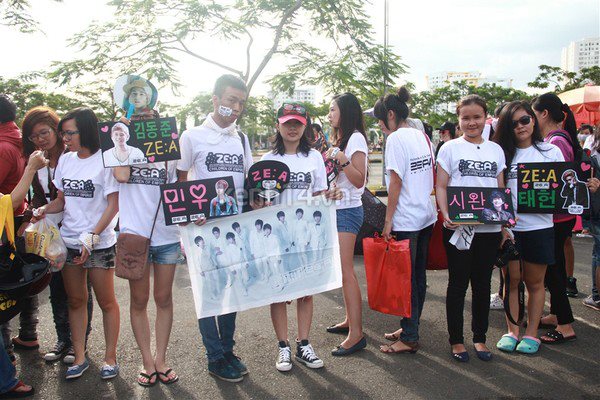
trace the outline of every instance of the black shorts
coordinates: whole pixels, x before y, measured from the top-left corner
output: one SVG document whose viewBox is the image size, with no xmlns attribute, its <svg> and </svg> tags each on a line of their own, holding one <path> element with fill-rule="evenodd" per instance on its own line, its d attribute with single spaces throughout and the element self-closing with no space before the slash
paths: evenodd
<svg viewBox="0 0 600 400">
<path fill-rule="evenodd" d="M 519 232 L 514 230 L 515 243 L 523 261 L 532 263 L 550 265 L 554 264 L 554 228 L 547 228 L 545 229 Z"/>
</svg>

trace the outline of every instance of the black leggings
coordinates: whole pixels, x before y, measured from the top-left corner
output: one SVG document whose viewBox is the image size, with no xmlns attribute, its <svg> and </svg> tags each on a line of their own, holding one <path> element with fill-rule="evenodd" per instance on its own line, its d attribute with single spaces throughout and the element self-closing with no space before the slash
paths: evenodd
<svg viewBox="0 0 600 400">
<path fill-rule="evenodd" d="M 575 223 L 575 219 L 554 224 L 554 238 L 555 264 L 548 266 L 545 276 L 545 283 L 550 293 L 551 313 L 556 315 L 559 325 L 571 324 L 574 320 L 569 300 L 566 294 L 566 285 L 567 279 L 564 249 L 565 241 L 572 233 Z"/>
<path fill-rule="evenodd" d="M 466 291 L 470 281 L 472 292 L 472 330 L 474 343 L 485 343 L 488 328 L 489 308 L 492 269 L 501 239 L 501 233 L 476 233 L 469 250 L 459 250 L 453 245 L 449 243 L 449 239 L 453 235 L 454 231 L 444 228 L 443 232 L 444 238 L 444 244 L 447 252 L 449 276 L 446 301 L 446 307 L 449 341 L 451 345 L 464 343 L 463 329 L 464 319 L 463 313 Z"/>
</svg>

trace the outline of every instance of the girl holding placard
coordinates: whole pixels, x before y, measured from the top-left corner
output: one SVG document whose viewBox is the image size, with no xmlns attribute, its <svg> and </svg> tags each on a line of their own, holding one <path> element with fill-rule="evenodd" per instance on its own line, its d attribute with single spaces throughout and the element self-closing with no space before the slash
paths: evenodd
<svg viewBox="0 0 600 400">
<path fill-rule="evenodd" d="M 103 379 L 115 378 L 119 371 L 116 358 L 116 348 L 120 325 L 119 307 L 116 300 L 114 289 L 115 227 L 118 208 L 118 184 L 114 178 L 111 169 L 104 169 L 97 130 L 98 120 L 91 109 L 81 107 L 68 112 L 58 124 L 58 130 L 61 134 L 69 152 L 61 157 L 56 168 L 53 183 L 58 191 L 57 198 L 46 205 L 34 210 L 34 220 L 42 218 L 49 214 L 65 211 L 60 231 L 68 249 L 67 262 L 62 272 L 65 287 L 69 300 L 69 319 L 75 355 L 74 364 L 67 370 L 66 379 L 79 378 L 90 367 L 85 352 L 85 340 L 88 315 L 87 308 L 88 294 L 86 282 L 88 274 L 96 297 L 103 314 L 104 330 L 106 344 L 103 367 L 100 372 Z"/>
<path fill-rule="evenodd" d="M 528 302 L 527 307 L 528 323 L 525 333 L 519 342 L 519 327 L 507 318 L 508 332 L 497 342 L 497 349 L 508 352 L 516 351 L 527 354 L 537 353 L 541 342 L 537 337 L 537 328 L 542 314 L 545 296 L 544 281 L 547 266 L 554 263 L 554 235 L 552 214 L 519 214 L 517 207 L 517 165 L 521 163 L 542 162 L 556 162 L 565 161 L 559 148 L 549 143 L 544 142 L 534 113 L 529 104 L 522 101 L 514 101 L 504 107 L 499 117 L 497 128 L 493 140 L 503 148 L 508 168 L 506 178 L 507 186 L 511 189 L 514 209 L 517 214 L 518 222 L 513 229 L 516 248 L 520 254 L 520 260 L 509 261 L 508 265 L 510 280 L 509 302 L 511 315 L 518 316 L 518 287 L 521 277 L 521 270 L 528 294 Z"/>
<path fill-rule="evenodd" d="M 485 101 L 477 95 L 469 95 L 459 101 L 457 108 L 460 129 L 464 136 L 446 143 L 440 150 L 437 160 L 437 172 L 436 195 L 439 208 L 444 218 L 444 241 L 448 258 L 449 281 L 447 290 L 446 307 L 448 328 L 452 357 L 459 362 L 468 362 L 469 355 L 464 345 L 463 328 L 463 316 L 466 291 L 470 281 L 472 290 L 472 326 L 474 347 L 478 358 L 484 361 L 491 361 L 492 355 L 485 343 L 488 326 L 490 292 L 492 267 L 498 247 L 509 235 L 498 225 L 460 226 L 453 223 L 448 214 L 447 186 L 479 187 L 504 187 L 503 171 L 505 167 L 505 156 L 500 146 L 483 138 L 482 133 L 485 126 L 487 107 Z"/>
</svg>

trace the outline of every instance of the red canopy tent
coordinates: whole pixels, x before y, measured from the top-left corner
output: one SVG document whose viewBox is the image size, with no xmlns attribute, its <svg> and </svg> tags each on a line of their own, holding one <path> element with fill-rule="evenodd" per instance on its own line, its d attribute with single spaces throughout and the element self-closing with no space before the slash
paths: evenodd
<svg viewBox="0 0 600 400">
<path fill-rule="evenodd" d="M 576 124 L 578 127 L 582 124 L 588 124 L 595 125 L 600 122 L 600 86 L 588 85 L 580 88 L 564 92 L 558 95 L 560 99 L 570 107 L 574 114 L 576 120 Z"/>
</svg>

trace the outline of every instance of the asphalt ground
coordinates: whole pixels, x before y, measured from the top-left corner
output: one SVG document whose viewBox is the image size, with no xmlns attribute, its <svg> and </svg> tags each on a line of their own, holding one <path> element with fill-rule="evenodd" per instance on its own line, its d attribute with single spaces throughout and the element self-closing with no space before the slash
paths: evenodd
<svg viewBox="0 0 600 400">
<path fill-rule="evenodd" d="M 382 335 L 399 327 L 399 319 L 370 310 L 366 298 L 366 284 L 362 257 L 355 257 L 355 268 L 359 278 L 363 295 L 364 330 L 368 343 L 367 349 L 348 358 L 334 358 L 329 352 L 344 338 L 326 333 L 325 327 L 341 320 L 344 313 L 341 289 L 315 296 L 315 308 L 311 342 L 326 365 L 322 370 L 311 370 L 295 362 L 291 372 L 281 373 L 275 369 L 277 345 L 267 306 L 238 314 L 235 351 L 245 362 L 250 372 L 242 382 L 236 384 L 216 380 L 207 373 L 207 364 L 197 325 L 186 264 L 178 265 L 174 290 L 174 322 L 168 355 L 169 364 L 180 377 L 180 381 L 170 386 L 158 384 L 151 388 L 142 388 L 135 382 L 142 362 L 131 329 L 128 316 L 129 299 L 127 282 L 116 277 L 118 301 L 121 307 L 121 330 L 118 347 L 118 359 L 121 369 L 120 376 L 110 381 L 101 381 L 99 373 L 102 362 L 104 342 L 100 309 L 95 305 L 92 334 L 89 343 L 90 369 L 77 381 L 64 381 L 66 366 L 59 362 L 46 364 L 41 355 L 54 344 L 55 336 L 47 290 L 40 295 L 41 304 L 39 328 L 41 347 L 38 351 L 18 351 L 18 375 L 25 381 L 35 386 L 39 399 L 163 399 L 397 399 L 585 399 L 600 398 L 600 313 L 582 305 L 581 299 L 591 291 L 590 270 L 592 239 L 574 238 L 576 257 L 575 270 L 581 295 L 570 301 L 577 319 L 575 325 L 578 341 L 555 346 L 543 345 L 539 353 L 532 356 L 505 354 L 495 350 L 495 343 L 506 330 L 503 311 L 491 311 L 488 344 L 493 350 L 494 360 L 486 363 L 477 359 L 470 343 L 470 296 L 468 292 L 465 310 L 465 339 L 472 358 L 468 364 L 460 364 L 451 359 L 447 336 L 445 312 L 446 271 L 428 271 L 428 291 L 420 328 L 420 351 L 416 354 L 391 355 L 379 353 L 379 345 L 387 342 Z M 295 307 L 292 303 L 289 307 L 291 340 L 295 331 Z M 493 288 L 498 287 L 498 275 L 494 271 Z M 154 307 L 151 299 L 149 307 L 153 325 Z"/>
</svg>

